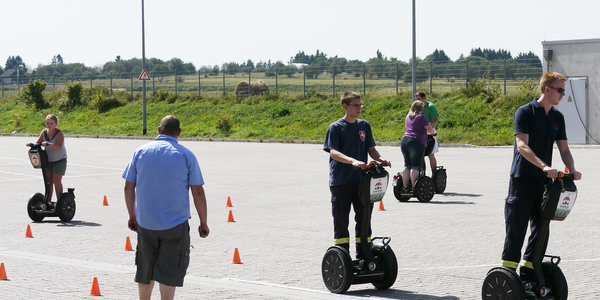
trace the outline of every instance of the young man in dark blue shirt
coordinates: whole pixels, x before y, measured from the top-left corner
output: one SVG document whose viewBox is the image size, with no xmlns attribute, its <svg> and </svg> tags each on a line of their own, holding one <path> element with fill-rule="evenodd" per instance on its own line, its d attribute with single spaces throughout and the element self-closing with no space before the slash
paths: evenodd
<svg viewBox="0 0 600 300">
<path fill-rule="evenodd" d="M 356 225 L 355 230 L 355 240 L 357 257 L 362 257 L 361 250 L 359 232 L 362 222 L 361 218 L 363 206 L 359 198 L 358 190 L 361 177 L 367 167 L 368 155 L 375 160 L 391 166 L 391 162 L 382 157 L 375 148 L 375 143 L 369 122 L 359 118 L 363 106 L 360 95 L 354 92 L 345 92 L 341 98 L 342 106 L 346 112 L 344 117 L 330 124 L 326 137 L 323 150 L 330 153 L 329 166 L 330 173 L 329 182 L 331 194 L 332 212 L 334 223 L 334 238 L 335 244 L 344 248 L 349 251 L 349 245 L 350 241 L 348 228 L 349 224 L 349 217 L 351 206 L 354 207 Z M 370 210 L 372 211 L 372 204 Z"/>
<path fill-rule="evenodd" d="M 576 171 L 573 158 L 568 146 L 564 117 L 561 113 L 552 106 L 558 105 L 564 95 L 566 79 L 563 75 L 555 72 L 549 72 L 543 75 L 540 84 L 541 94 L 540 98 L 520 107 L 515 114 L 514 121 L 515 125 L 515 142 L 508 196 L 505 201 L 505 214 L 506 236 L 502 258 L 502 265 L 517 270 L 521 256 L 521 250 L 526 234 L 528 224 L 531 220 L 531 232 L 525 253 L 522 258 L 520 271 L 521 277 L 525 282 L 533 280 L 533 266 L 531 260 L 536 240 L 544 243 L 544 255 L 549 236 L 537 238 L 541 219 L 540 207 L 544 190 L 544 186 L 550 178 L 557 178 L 558 169 L 551 167 L 553 146 L 555 140 L 563 162 L 570 172 L 574 174 L 576 180 L 581 179 L 581 173 Z"/>
</svg>

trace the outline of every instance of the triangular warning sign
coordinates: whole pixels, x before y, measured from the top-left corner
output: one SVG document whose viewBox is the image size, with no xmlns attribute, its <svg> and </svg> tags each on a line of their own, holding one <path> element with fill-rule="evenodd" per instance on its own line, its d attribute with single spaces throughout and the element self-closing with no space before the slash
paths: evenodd
<svg viewBox="0 0 600 300">
<path fill-rule="evenodd" d="M 138 80 L 149 80 L 151 79 L 146 70 L 147 69 L 144 69 L 138 78 Z"/>
</svg>

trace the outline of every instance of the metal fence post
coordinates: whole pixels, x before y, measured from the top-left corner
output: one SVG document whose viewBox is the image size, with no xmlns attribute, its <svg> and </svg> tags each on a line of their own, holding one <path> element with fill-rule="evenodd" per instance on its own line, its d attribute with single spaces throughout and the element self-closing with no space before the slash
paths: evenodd
<svg viewBox="0 0 600 300">
<path fill-rule="evenodd" d="M 508 94 L 507 93 L 507 82 L 506 77 L 507 79 L 506 63 L 506 59 L 504 59 L 504 95 Z"/>
<path fill-rule="evenodd" d="M 306 95 L 306 66 L 303 66 L 303 92 L 305 98 Z"/>
<path fill-rule="evenodd" d="M 178 88 L 178 84 L 177 86 L 178 79 L 177 74 L 177 70 L 174 71 L 175 79 L 175 95 L 177 98 Z"/>
<path fill-rule="evenodd" d="M 431 96 L 432 92 L 432 76 L 433 78 L 432 70 L 433 60 L 431 60 L 430 63 L 429 78 L 430 76 L 430 89 L 429 93 Z"/>
<path fill-rule="evenodd" d="M 278 70 L 276 66 L 275 68 L 275 92 L 277 95 L 278 91 Z"/>
<path fill-rule="evenodd" d="M 398 95 L 399 89 L 398 83 L 399 75 L 398 77 L 399 69 L 399 64 L 400 63 L 396 62 L 396 72 L 395 76 L 396 86 L 396 95 Z"/>
<path fill-rule="evenodd" d="M 332 82 L 333 84 L 333 96 L 334 100 L 336 98 L 335 89 L 335 83 L 336 69 L 334 64 L 333 66 Z"/>
<path fill-rule="evenodd" d="M 225 96 L 225 70 L 223 70 L 223 96 Z"/>
<path fill-rule="evenodd" d="M 249 67 L 248 82 L 248 96 L 249 96 L 253 95 L 251 93 L 252 88 L 251 90 L 251 70 L 249 66 L 248 69 Z"/>
<path fill-rule="evenodd" d="M 53 78 L 53 91 L 55 91 L 55 87 L 56 75 L 54 74 L 52 74 Z"/>
<path fill-rule="evenodd" d="M 92 76 L 92 72 L 90 72 L 90 90 L 93 90 L 93 85 Z"/>
<path fill-rule="evenodd" d="M 153 70 L 152 73 L 152 90 L 154 94 L 155 88 L 155 77 L 153 73 Z"/>
<path fill-rule="evenodd" d="M 132 102 L 134 98 L 133 91 L 133 74 L 131 77 L 131 100 Z"/>
<path fill-rule="evenodd" d="M 469 77 L 468 61 L 468 59 L 465 59 L 466 75 L 466 89 L 468 89 L 469 83 L 468 85 Z"/>
<path fill-rule="evenodd" d="M 363 63 L 363 97 L 366 96 L 366 65 L 367 64 Z"/>
<path fill-rule="evenodd" d="M 201 73 L 202 72 L 198 71 L 198 96 L 200 99 L 201 95 Z"/>
</svg>

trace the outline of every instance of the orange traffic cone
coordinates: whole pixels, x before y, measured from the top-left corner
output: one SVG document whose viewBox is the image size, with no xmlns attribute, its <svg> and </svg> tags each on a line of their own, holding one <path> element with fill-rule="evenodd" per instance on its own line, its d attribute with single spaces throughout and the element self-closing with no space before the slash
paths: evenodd
<svg viewBox="0 0 600 300">
<path fill-rule="evenodd" d="M 226 206 L 227 207 L 232 207 L 231 199 L 229 195 L 227 201 Z"/>
<path fill-rule="evenodd" d="M 242 264 L 239 253 L 238 248 L 235 248 L 234 254 L 232 262 L 232 264 Z"/>
<path fill-rule="evenodd" d="M 91 290 L 90 296 L 101 296 L 101 295 L 97 278 L 98 277 L 94 277 L 93 282 L 93 284 Z"/>
<path fill-rule="evenodd" d="M 232 212 L 232 210 L 230 210 L 229 213 L 227 222 L 235 222 Z"/>
<path fill-rule="evenodd" d="M 380 211 L 384 211 L 387 209 L 384 208 L 383 201 L 380 201 L 379 210 Z"/>
<path fill-rule="evenodd" d="M 127 236 L 126 241 L 125 249 L 123 250 L 128 251 L 133 251 L 129 236 Z"/>
<path fill-rule="evenodd" d="M 108 204 L 106 195 L 104 195 L 103 206 L 109 206 L 109 204 Z"/>
<path fill-rule="evenodd" d="M 568 174 L 569 172 L 568 168 L 569 167 L 565 166 L 564 171 L 564 173 Z"/>
<path fill-rule="evenodd" d="M 5 269 L 4 263 L 1 263 L 0 266 L 0 280 L 8 280 Z"/>
<path fill-rule="evenodd" d="M 25 237 L 28 238 L 33 238 L 32 232 L 29 224 L 28 223 Z"/>
</svg>

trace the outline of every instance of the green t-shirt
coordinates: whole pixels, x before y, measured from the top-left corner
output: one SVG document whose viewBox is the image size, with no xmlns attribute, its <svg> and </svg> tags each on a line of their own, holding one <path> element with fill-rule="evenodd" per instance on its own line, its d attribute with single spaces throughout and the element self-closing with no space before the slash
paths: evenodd
<svg viewBox="0 0 600 300">
<path fill-rule="evenodd" d="M 422 113 L 427 119 L 430 123 L 431 123 L 434 118 L 438 118 L 439 116 L 438 110 L 437 109 L 433 103 L 428 101 L 429 102 L 425 103 L 424 109 Z M 432 126 L 435 128 L 438 126 L 436 125 L 437 126 Z"/>
</svg>

